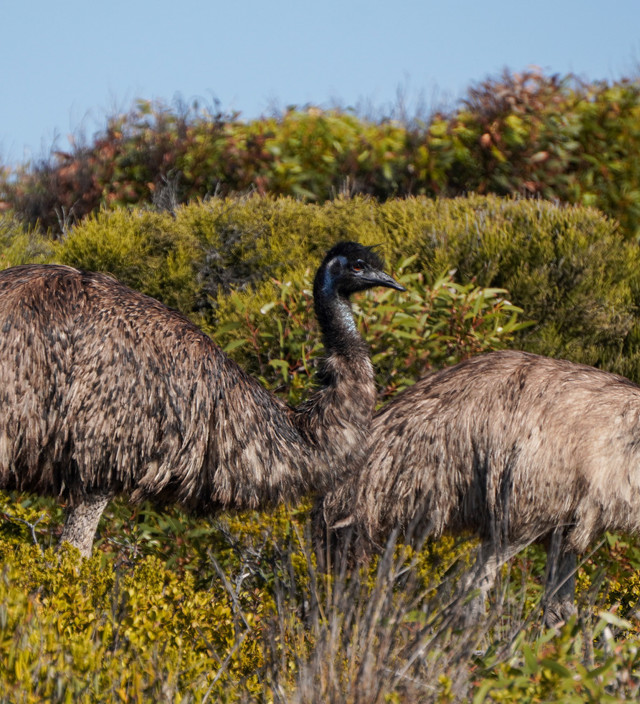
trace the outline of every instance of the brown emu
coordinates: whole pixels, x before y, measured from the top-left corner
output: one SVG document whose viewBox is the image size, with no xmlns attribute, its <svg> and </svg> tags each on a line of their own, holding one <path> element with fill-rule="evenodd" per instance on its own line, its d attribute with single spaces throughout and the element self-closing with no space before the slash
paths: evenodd
<svg viewBox="0 0 640 704">
<path fill-rule="evenodd" d="M 479 587 L 484 594 L 492 586 L 499 565 L 531 542 L 544 541 L 548 550 L 545 619 L 550 626 L 561 622 L 573 611 L 576 556 L 606 530 L 640 533 L 640 388 L 627 379 L 591 367 L 516 351 L 502 351 L 481 355 L 425 377 L 391 401 L 373 417 L 368 456 L 363 469 L 324 498 L 324 520 L 336 529 L 353 524 L 360 549 L 379 545 L 394 528 L 420 536 L 462 531 L 474 531 L 482 540 L 479 556 L 467 585 Z"/>
<path fill-rule="evenodd" d="M 383 262 L 373 250 L 356 243 L 342 242 L 328 252 L 315 276 L 314 303 L 326 350 L 319 374 L 322 386 L 306 403 L 292 409 L 250 377 L 184 316 L 106 276 L 62 266 L 20 266 L 0 272 L 0 487 L 64 497 L 70 506 L 61 538 L 89 556 L 101 513 L 112 496 L 124 493 L 134 502 L 149 498 L 161 503 L 176 502 L 191 510 L 207 512 L 226 507 L 251 508 L 291 499 L 312 489 L 328 489 L 340 468 L 352 463 L 364 445 L 375 403 L 374 378 L 367 347 L 356 329 L 349 300 L 350 294 L 377 286 L 404 289 L 382 270 Z"/>
</svg>

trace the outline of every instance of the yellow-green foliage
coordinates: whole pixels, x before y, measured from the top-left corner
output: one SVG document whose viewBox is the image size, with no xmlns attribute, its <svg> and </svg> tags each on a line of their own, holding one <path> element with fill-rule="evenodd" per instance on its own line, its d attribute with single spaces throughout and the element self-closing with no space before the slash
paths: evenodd
<svg viewBox="0 0 640 704">
<path fill-rule="evenodd" d="M 493 595 L 485 623 L 458 633 L 447 626 L 457 569 L 469 564 L 469 545 L 449 538 L 428 543 L 420 554 L 398 547 L 368 569 L 352 571 L 346 581 L 317 574 L 306 531 L 308 506 L 293 511 L 281 508 L 270 517 L 254 513 L 223 517 L 217 524 L 207 566 L 200 563 L 197 533 L 181 533 L 187 563 L 171 568 L 141 544 L 138 554 L 107 540 L 91 560 L 82 562 L 75 550 L 42 551 L 27 540 L 0 544 L 0 702 L 147 702 L 362 701 L 429 702 L 603 701 L 605 691 L 613 701 L 631 700 L 639 693 L 637 625 L 605 612 L 603 621 L 589 621 L 589 605 L 602 608 L 604 599 L 592 591 L 581 599 L 585 622 L 567 626 L 559 637 L 538 632 L 541 565 L 532 570 L 531 559 L 520 558 L 508 590 Z M 617 642 L 602 630 L 605 625 L 626 637 Z M 170 553 L 172 538 L 168 534 L 161 552 Z M 622 583 L 617 581 L 610 594 L 620 595 Z M 38 514 L 25 510 L 22 514 L 28 522 Z M 199 523 L 183 516 L 184 525 Z"/>
<path fill-rule="evenodd" d="M 58 259 L 77 266 L 110 271 L 130 284 L 173 305 L 212 328 L 234 322 L 233 311 L 218 312 L 219 295 L 260 285 L 274 278 L 299 283 L 307 269 L 315 267 L 326 248 L 339 239 L 355 239 L 367 244 L 378 244 L 393 265 L 415 255 L 407 272 L 424 272 L 429 283 L 453 269 L 455 283 L 507 289 L 511 302 L 525 311 L 536 324 L 517 335 L 515 344 L 528 350 L 594 364 L 640 380 L 640 331 L 635 316 L 640 283 L 640 252 L 618 234 L 615 223 L 589 209 L 557 206 L 546 202 L 475 196 L 450 200 L 407 199 L 381 203 L 367 199 L 338 199 L 318 206 L 293 200 L 256 197 L 237 200 L 213 199 L 179 208 L 174 215 L 118 211 L 99 215 L 73 229 L 57 248 Z"/>
<path fill-rule="evenodd" d="M 169 306 L 189 311 L 194 307 L 196 291 L 194 264 L 197 259 L 197 241 L 187 230 L 168 227 L 168 217 L 149 211 L 134 211 L 116 210 L 107 215 L 102 213 L 88 219 L 65 238 L 57 250 L 57 258 L 61 263 L 92 271 L 108 272 L 132 287 L 162 300 Z"/>
<path fill-rule="evenodd" d="M 51 243 L 35 231 L 24 228 L 17 220 L 8 215 L 1 215 L 0 220 L 0 270 L 13 266 L 29 263 L 44 263 L 50 259 L 52 250 Z"/>
<path fill-rule="evenodd" d="M 599 636 L 605 647 L 597 651 L 597 663 L 594 667 L 592 643 L 585 643 L 585 634 L 576 627 L 565 628 L 561 634 L 550 631 L 527 643 L 522 634 L 518 637 L 513 653 L 503 662 L 497 660 L 490 669 L 490 675 L 480 682 L 473 698 L 473 704 L 481 704 L 485 702 L 561 702 L 565 703 L 602 702 L 624 702 L 637 700 L 639 692 L 637 675 L 640 664 L 640 651 L 637 642 L 617 642 L 603 631 L 608 624 L 618 627 L 628 625 L 608 613 L 604 617 L 588 635 L 588 640 Z M 585 652 L 591 652 L 591 657 L 585 656 Z"/>
<path fill-rule="evenodd" d="M 36 548 L 24 546 L 2 554 L 5 565 L 0 573 L 0 646 L 3 655 L 0 673 L 1 702 L 100 702 L 201 701 L 207 691 L 212 701 L 224 701 L 231 682 L 248 692 L 258 688 L 256 673 L 263 660 L 258 640 L 261 615 L 259 610 L 243 612 L 240 618 L 228 595 L 216 583 L 208 590 L 196 590 L 191 575 L 169 571 L 155 558 L 143 558 L 134 565 L 116 565 L 98 556 L 83 562 L 75 551 L 40 554 Z"/>
</svg>

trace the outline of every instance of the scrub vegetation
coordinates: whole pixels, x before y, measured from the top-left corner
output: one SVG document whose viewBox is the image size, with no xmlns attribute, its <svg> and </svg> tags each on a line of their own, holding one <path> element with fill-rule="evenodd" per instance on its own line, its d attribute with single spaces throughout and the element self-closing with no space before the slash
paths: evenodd
<svg viewBox="0 0 640 704">
<path fill-rule="evenodd" d="M 403 294 L 381 289 L 355 298 L 356 320 L 372 351 L 381 405 L 426 373 L 490 349 L 517 348 L 594 365 L 640 382 L 639 274 L 637 193 L 638 85 L 631 81 L 593 85 L 532 73 L 504 76 L 474 88 L 456 111 L 420 121 L 369 121 L 348 112 L 306 109 L 255 122 L 144 103 L 113 121 L 96 140 L 4 176 L 0 222 L 0 268 L 31 262 L 56 262 L 107 273 L 185 313 L 263 384 L 294 405 L 312 394 L 320 341 L 312 313 L 311 277 L 326 248 L 341 238 L 379 245 L 391 273 L 409 289 Z M 582 556 L 577 579 L 579 615 L 557 632 L 543 629 L 541 617 L 545 554 L 532 545 L 506 567 L 491 594 L 485 620 L 460 631 L 456 585 L 476 546 L 472 536 L 428 541 L 420 551 L 393 541 L 370 565 L 345 567 L 328 577 L 318 569 L 310 538 L 311 498 L 270 511 L 192 517 L 177 509 L 113 502 L 102 517 L 92 559 L 83 561 L 73 549 L 54 550 L 64 519 L 57 501 L 23 494 L 0 494 L 0 702 L 541 702 L 630 701 L 640 695 L 639 544 L 633 537 L 607 535 Z"/>
</svg>

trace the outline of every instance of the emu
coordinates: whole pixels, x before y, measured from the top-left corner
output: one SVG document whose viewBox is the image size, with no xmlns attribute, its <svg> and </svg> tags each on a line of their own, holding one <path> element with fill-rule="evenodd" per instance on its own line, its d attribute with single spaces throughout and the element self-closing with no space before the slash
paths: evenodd
<svg viewBox="0 0 640 704">
<path fill-rule="evenodd" d="M 329 250 L 317 271 L 314 283 L 314 305 L 327 353 L 318 370 L 322 387 L 297 408 L 289 407 L 242 370 L 213 341 L 183 315 L 101 273 L 87 272 L 64 266 L 17 266 L 0 273 L 0 488 L 61 497 L 69 504 L 61 538 L 78 548 L 83 556 L 90 556 L 99 519 L 110 498 L 126 494 L 134 503 L 149 498 L 159 504 L 176 503 L 195 512 L 212 512 L 224 508 L 252 508 L 294 499 L 313 489 L 329 489 L 341 467 L 352 464 L 364 446 L 375 404 L 375 383 L 367 345 L 357 331 L 349 298 L 353 293 L 378 286 L 405 289 L 383 270 L 383 260 L 372 249 L 353 242 L 341 242 Z"/>
<path fill-rule="evenodd" d="M 518 351 L 499 351 L 476 357 L 422 378 L 375 414 L 365 464 L 336 489 L 324 497 L 318 520 L 335 529 L 329 536 L 340 545 L 342 528 L 351 525 L 361 556 L 376 548 L 393 529 L 419 536 L 472 531 L 481 538 L 480 554 L 465 586 L 479 588 L 483 598 L 494 582 L 499 566 L 533 541 L 547 546 L 547 572 L 544 601 L 546 625 L 558 625 L 574 612 L 576 556 L 605 531 L 640 533 L 640 387 L 625 378 L 595 368 Z"/>
</svg>

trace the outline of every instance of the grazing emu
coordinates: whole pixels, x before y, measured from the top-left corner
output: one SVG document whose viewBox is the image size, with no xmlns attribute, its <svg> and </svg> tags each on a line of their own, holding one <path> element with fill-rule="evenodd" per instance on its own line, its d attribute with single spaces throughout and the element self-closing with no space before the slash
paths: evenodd
<svg viewBox="0 0 640 704">
<path fill-rule="evenodd" d="M 371 248 L 345 241 L 330 249 L 314 277 L 314 304 L 327 352 L 319 374 L 323 387 L 298 408 L 290 408 L 250 377 L 184 316 L 106 276 L 62 266 L 19 266 L 0 273 L 0 487 L 64 497 L 70 505 L 61 540 L 76 545 L 84 556 L 90 555 L 99 518 L 109 500 L 117 494 L 128 495 L 135 502 L 149 498 L 161 503 L 179 503 L 189 510 L 209 512 L 221 508 L 252 508 L 294 498 L 311 489 L 328 490 L 340 468 L 354 462 L 364 445 L 375 403 L 375 384 L 367 346 L 356 329 L 349 300 L 350 294 L 377 286 L 405 289 L 382 271 L 383 261 Z"/>
<path fill-rule="evenodd" d="M 391 401 L 374 416 L 367 459 L 361 471 L 354 471 L 348 480 L 324 498 L 322 509 L 327 526 L 333 526 L 340 541 L 340 528 L 353 524 L 360 550 L 374 548 L 395 528 L 420 536 L 462 531 L 474 531 L 482 540 L 479 556 L 466 586 L 478 586 L 483 594 L 491 587 L 500 564 L 530 543 L 540 541 L 547 545 L 547 580 L 545 598 L 545 622 L 556 626 L 573 612 L 576 556 L 605 531 L 640 532 L 640 388 L 627 379 L 591 367 L 516 351 L 502 351 L 481 355 L 425 377 Z"/>
</svg>

